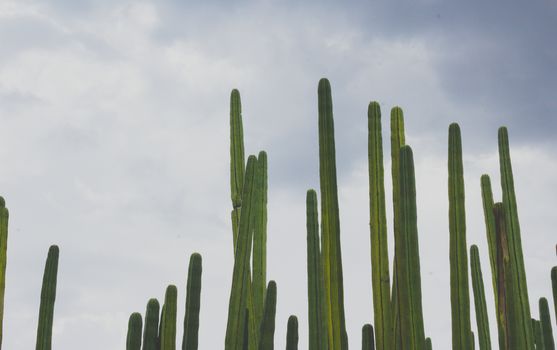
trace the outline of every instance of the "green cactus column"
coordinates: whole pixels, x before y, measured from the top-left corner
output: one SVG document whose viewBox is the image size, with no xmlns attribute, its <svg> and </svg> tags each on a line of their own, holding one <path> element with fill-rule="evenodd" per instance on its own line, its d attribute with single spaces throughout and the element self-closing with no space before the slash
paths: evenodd
<svg viewBox="0 0 557 350">
<path fill-rule="evenodd" d="M 329 81 L 324 78 L 319 81 L 318 90 L 319 158 L 319 166 L 321 197 L 321 207 L 322 253 L 327 309 L 329 310 L 328 327 L 330 350 L 346 350 L 348 346 L 345 324 L 343 286 L 343 279 L 340 234 L 340 228 L 336 170 L 333 112 L 332 105 L 331 89 Z"/>
<path fill-rule="evenodd" d="M 56 296 L 56 289 L 59 254 L 59 247 L 53 244 L 49 249 L 44 272 L 41 293 L 41 297 L 39 313 L 39 318 L 36 343 L 36 350 L 51 350 L 52 346 L 52 332 L 55 300 Z"/>
<path fill-rule="evenodd" d="M 362 328 L 362 350 L 375 350 L 374 331 L 373 326 L 370 324 L 365 324 Z"/>
<path fill-rule="evenodd" d="M 551 269 L 551 273 L 552 287 L 553 295 L 554 307 L 555 315 L 557 315 L 557 270 L 557 266 L 555 266 Z M 556 325 L 557 323 L 557 316 L 556 317 Z"/>
<path fill-rule="evenodd" d="M 202 274 L 202 256 L 198 253 L 193 253 L 190 258 L 186 288 L 187 292 L 185 309 L 184 330 L 182 345 L 182 350 L 198 350 L 198 345 L 199 315 L 200 311 L 201 278 Z"/>
<path fill-rule="evenodd" d="M 429 338 L 426 338 L 425 343 L 425 350 L 432 350 L 432 343 L 431 338 L 427 337 Z"/>
<path fill-rule="evenodd" d="M 145 316 L 145 321 L 143 335 L 143 341 L 142 350 L 157 350 L 158 344 L 159 313 L 160 307 L 158 300 L 152 297 L 147 304 Z"/>
<path fill-rule="evenodd" d="M 448 157 L 449 185 L 449 212 L 450 254 L 450 277 L 452 328 L 452 344 L 453 350 L 468 350 L 472 348 L 470 335 L 471 331 L 468 274 L 468 266 L 466 236 L 464 185 L 460 128 L 457 123 L 452 123 L 449 128 L 449 153 Z"/>
<path fill-rule="evenodd" d="M 401 340 L 401 349 L 420 350 L 425 347 L 425 337 L 422 307 L 420 265 L 417 224 L 416 193 L 413 157 L 412 150 L 409 146 L 402 146 L 400 153 L 400 231 L 395 238 L 395 254 L 397 261 L 396 288 L 397 304 L 399 308 L 399 323 L 396 328 L 398 334 L 394 335 Z"/>
<path fill-rule="evenodd" d="M 370 218 L 370 231 L 372 278 L 372 282 L 376 346 L 378 350 L 391 350 L 393 347 L 390 280 L 388 252 L 385 198 L 381 117 L 380 107 L 377 102 L 370 102 L 368 109 L 368 151 Z"/>
<path fill-rule="evenodd" d="M 496 258 L 497 265 L 496 274 L 497 288 L 496 286 L 497 299 L 497 304 L 496 313 L 498 325 L 499 349 L 503 350 L 507 350 L 511 349 L 512 342 L 511 335 L 511 309 L 511 277 L 507 230 L 506 229 L 504 208 L 502 203 L 499 202 L 494 204 L 493 211 L 495 221 L 496 239 Z"/>
<path fill-rule="evenodd" d="M 231 161 L 230 165 L 231 183 L 231 197 L 233 208 L 231 215 L 233 231 L 233 239 L 234 247 L 236 247 L 236 242 L 242 202 L 242 191 L 244 180 L 245 163 L 244 154 L 243 126 L 242 124 L 240 92 L 235 88 L 231 93 L 230 104 L 230 151 Z"/>
<path fill-rule="evenodd" d="M 177 289 L 175 285 L 169 285 L 166 290 L 165 296 L 165 300 L 161 317 L 161 322 L 160 341 L 161 343 L 160 350 L 176 350 L 176 326 L 177 304 Z"/>
<path fill-rule="evenodd" d="M 524 264 L 521 240 L 521 235 L 518 216 L 512 169 L 511 162 L 507 129 L 505 127 L 501 127 L 498 134 L 501 181 L 503 202 L 508 240 L 509 253 L 512 284 L 513 301 L 511 305 L 513 312 L 511 327 L 515 341 L 514 346 L 521 349 L 534 349 L 534 339 L 532 331 L 531 317 Z"/>
<path fill-rule="evenodd" d="M 313 189 L 307 190 L 306 203 L 307 248 L 307 265 L 308 287 L 308 315 L 309 337 L 309 350 L 325 350 L 328 348 L 327 313 L 325 298 L 324 278 L 323 273 L 322 256 L 320 248 L 319 237 L 318 211 L 317 194 Z"/>
<path fill-rule="evenodd" d="M 126 350 L 140 350 L 141 348 L 142 324 L 142 318 L 140 313 L 135 312 L 130 315 L 128 325 L 128 329 L 126 341 Z"/>
<path fill-rule="evenodd" d="M 4 198 L 0 196 L 0 349 L 2 348 L 3 330 L 4 301 L 6 273 L 7 253 L 8 229 L 8 225 L 9 213 L 6 207 Z"/>
<path fill-rule="evenodd" d="M 549 307 L 547 299 L 542 297 L 539 301 L 539 305 L 540 323 L 543 340 L 544 346 L 544 350 L 555 350 L 555 344 L 553 336 L 551 321 L 550 316 Z"/>
<path fill-rule="evenodd" d="M 253 311 L 255 319 L 255 324 L 259 325 L 261 321 L 264 305 L 264 301 L 266 290 L 266 253 L 267 231 L 267 156 L 265 151 L 261 151 L 258 156 L 256 174 L 256 185 L 258 189 L 257 194 L 257 211 L 255 217 L 255 229 L 253 235 L 253 267 L 252 271 L 253 275 L 252 283 L 253 303 Z"/>
<path fill-rule="evenodd" d="M 539 321 L 533 318 L 532 317 L 531 321 L 534 337 L 535 349 L 538 350 L 545 350 L 544 341 L 542 334 L 541 326 Z"/>
<path fill-rule="evenodd" d="M 298 320 L 296 316 L 292 315 L 291 315 L 288 320 L 287 327 L 287 331 L 286 350 L 298 350 L 298 342 L 299 338 L 298 331 Z"/>
<path fill-rule="evenodd" d="M 275 317 L 276 313 L 277 289 L 275 281 L 271 280 L 268 285 L 267 288 L 265 300 L 265 304 L 263 316 L 260 327 L 260 332 L 258 350 L 273 350 L 274 348 Z"/>
<path fill-rule="evenodd" d="M 472 283 L 473 289 L 475 310 L 478 333 L 479 349 L 482 350 L 491 350 L 491 344 L 489 326 L 489 322 L 486 303 L 483 280 L 480 261 L 478 248 L 475 244 L 470 249 Z"/>
</svg>

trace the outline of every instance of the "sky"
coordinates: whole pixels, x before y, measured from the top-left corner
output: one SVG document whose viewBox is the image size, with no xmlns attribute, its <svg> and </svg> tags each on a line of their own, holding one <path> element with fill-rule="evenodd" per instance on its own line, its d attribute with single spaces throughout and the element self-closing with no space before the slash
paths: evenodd
<svg viewBox="0 0 557 350">
<path fill-rule="evenodd" d="M 288 315 L 299 316 L 301 349 L 307 348 L 307 311 L 305 195 L 308 188 L 318 188 L 317 83 L 322 76 L 330 79 L 333 95 L 347 330 L 351 349 L 360 347 L 362 325 L 372 321 L 367 154 L 367 104 L 379 100 L 387 133 L 389 109 L 400 105 L 405 111 L 407 142 L 413 147 L 416 166 L 419 236 L 425 328 L 437 349 L 450 347 L 450 305 L 448 243 L 447 132 L 450 122 L 460 123 L 463 139 L 468 243 L 479 245 L 493 338 L 495 343 L 495 317 L 479 184 L 480 174 L 491 174 L 496 198 L 500 198 L 496 128 L 505 124 L 509 131 L 532 315 L 538 318 L 538 297 L 551 297 L 550 268 L 557 264 L 555 253 L 557 219 L 551 199 L 557 197 L 557 95 L 557 50 L 552 43 L 557 35 L 557 5 L 554 1 L 490 3 L 472 1 L 459 3 L 432 0 L 380 2 L 288 1 L 187 2 L 169 1 L 67 1 L 0 0 L 0 191 L 10 212 L 3 348 L 28 349 L 34 346 L 42 276 L 48 247 L 55 243 L 61 248 L 52 346 L 57 349 L 124 349 L 129 314 L 144 311 L 149 297 L 163 298 L 167 284 L 178 285 L 178 335 L 181 339 L 187 269 L 190 253 L 201 252 L 203 259 L 200 349 L 223 349 L 233 261 L 229 175 L 229 96 L 233 87 L 241 90 L 246 151 L 250 155 L 266 149 L 269 161 L 268 228 L 268 278 L 277 281 L 278 294 L 275 345 L 284 348 Z M 390 178 L 386 175 L 386 194 L 391 192 Z M 391 152 L 385 137 L 384 153 Z M 384 171 L 391 172 L 388 156 Z M 389 231 L 393 215 L 388 211 Z"/>
</svg>

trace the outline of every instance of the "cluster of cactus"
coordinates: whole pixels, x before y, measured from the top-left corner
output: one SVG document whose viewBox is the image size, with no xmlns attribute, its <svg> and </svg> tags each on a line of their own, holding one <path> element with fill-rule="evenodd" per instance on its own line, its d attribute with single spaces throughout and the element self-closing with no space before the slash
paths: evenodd
<svg viewBox="0 0 557 350">
<path fill-rule="evenodd" d="M 380 104 L 371 101 L 368 108 L 368 153 L 373 324 L 362 325 L 361 350 L 432 350 L 432 339 L 426 336 L 422 306 L 419 244 L 417 224 L 416 189 L 412 148 L 405 143 L 404 117 L 401 107 L 391 109 L 390 125 L 394 252 L 391 275 L 388 248 L 387 214 L 385 195 L 382 126 Z M 230 147 L 231 219 L 234 260 L 224 350 L 270 350 L 274 348 L 277 284 L 274 280 L 267 281 L 267 154 L 263 151 L 245 158 L 240 96 L 238 90 L 232 90 L 230 105 Z M 348 350 L 344 305 L 343 277 L 332 98 L 329 80 L 321 79 L 318 86 L 319 169 L 321 206 L 319 211 L 317 190 L 308 189 L 306 199 L 308 320 L 308 350 Z M 544 297 L 539 299 L 539 320 L 532 318 L 527 287 L 507 130 L 503 126 L 499 131 L 499 157 L 502 192 L 502 202 L 494 201 L 489 175 L 481 176 L 481 189 L 496 316 L 499 350 L 555 350 L 549 303 Z M 467 244 L 461 133 L 457 123 L 449 125 L 448 152 L 449 243 L 452 350 L 467 350 L 476 348 L 476 338 L 480 350 L 492 350 L 485 289 L 478 246 Z M 129 316 L 126 350 L 175 350 L 177 341 L 177 286 L 168 285 L 162 307 L 157 299 L 149 299 L 144 317 L 136 311 Z M 59 250 L 55 245 L 49 248 L 42 285 L 36 346 L 38 350 L 51 350 Z M 187 280 L 182 350 L 198 350 L 202 263 L 201 254 L 195 253 L 190 256 Z M 8 227 L 8 213 L 4 200 L 0 196 L 0 346 L 1 350 Z M 297 316 L 290 315 L 287 325 L 286 350 L 298 350 L 299 333 Z M 551 269 L 554 309 L 557 314 L 557 265 Z M 476 337 L 471 322 L 469 277 L 471 278 L 476 320 Z"/>
</svg>

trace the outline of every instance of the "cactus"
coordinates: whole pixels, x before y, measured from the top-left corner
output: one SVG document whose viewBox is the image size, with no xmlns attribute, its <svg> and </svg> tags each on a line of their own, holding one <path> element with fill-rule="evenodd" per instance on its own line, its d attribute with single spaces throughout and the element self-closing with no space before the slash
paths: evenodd
<svg viewBox="0 0 557 350">
<path fill-rule="evenodd" d="M 547 299 L 543 297 L 539 299 L 539 310 L 541 330 L 543 339 L 544 347 L 545 350 L 555 350 L 555 345 L 553 337 L 549 308 Z"/>
<path fill-rule="evenodd" d="M 237 231 L 240 219 L 240 213 L 242 202 L 242 191 L 244 180 L 244 170 L 245 165 L 244 154 L 243 128 L 242 121 L 240 92 L 235 88 L 231 93 L 230 102 L 230 138 L 231 142 L 230 146 L 231 162 L 231 197 L 233 208 L 231 215 L 233 227 L 233 237 L 234 247 L 236 247 Z"/>
<path fill-rule="evenodd" d="M 504 127 L 500 127 L 498 134 L 500 169 L 503 202 L 508 240 L 512 289 L 513 300 L 511 304 L 513 316 L 511 324 L 512 334 L 515 339 L 513 342 L 514 346 L 521 349 L 533 349 L 534 345 L 531 322 L 531 317 L 522 249 L 520 228 L 519 223 L 510 155 L 507 129 Z"/>
<path fill-rule="evenodd" d="M 177 293 L 177 289 L 175 285 L 169 285 L 166 290 L 162 316 L 161 317 L 161 324 L 160 339 L 161 345 L 160 350 L 176 350 L 176 323 Z"/>
<path fill-rule="evenodd" d="M 9 212 L 5 205 L 5 201 L 3 197 L 0 196 L 0 349 L 2 348 L 3 328 L 4 302 L 6 273 L 7 253 L 8 227 Z"/>
<path fill-rule="evenodd" d="M 552 290 L 553 293 L 554 309 L 556 317 L 556 325 L 557 323 L 557 266 L 554 266 L 551 270 Z"/>
<path fill-rule="evenodd" d="M 540 321 L 537 320 L 533 318 L 532 317 L 531 322 L 532 328 L 534 336 L 534 340 L 535 348 L 537 350 L 545 350 L 544 341 L 542 334 L 541 328 Z"/>
<path fill-rule="evenodd" d="M 448 164 L 449 174 L 449 221 L 450 243 L 450 271 L 452 330 L 452 342 L 453 350 L 467 350 L 471 348 L 470 332 L 471 332 L 467 253 L 466 235 L 465 212 L 464 186 L 462 156 L 462 151 L 460 131 L 458 124 L 454 123 L 449 126 L 449 160 Z"/>
<path fill-rule="evenodd" d="M 431 338 L 427 337 L 429 338 L 426 338 L 425 343 L 425 350 L 432 350 L 432 343 Z"/>
<path fill-rule="evenodd" d="M 396 288 L 397 304 L 399 308 L 399 324 L 395 327 L 398 333 L 394 336 L 399 338 L 403 349 L 423 349 L 425 342 L 421 295 L 421 285 L 418 238 L 416 206 L 416 195 L 414 169 L 412 150 L 409 146 L 403 146 L 400 151 L 400 224 L 400 231 L 395 238 L 395 256 L 397 260 Z"/>
<path fill-rule="evenodd" d="M 496 241 L 495 220 L 493 209 L 494 203 L 490 178 L 487 174 L 481 175 L 481 190 L 485 224 L 486 226 L 486 233 L 488 244 L 490 264 L 492 275 L 492 282 L 494 294 L 494 297 L 496 308 L 498 300 L 496 291 L 497 289 L 497 253 L 496 249 L 497 245 Z"/>
<path fill-rule="evenodd" d="M 388 350 L 393 348 L 390 283 L 385 202 L 384 175 L 380 105 L 376 102 L 371 102 L 368 107 L 368 151 L 370 218 L 370 231 L 372 278 L 373 299 L 376 340 L 376 347 L 380 350 Z"/>
<path fill-rule="evenodd" d="M 362 328 L 362 350 L 375 350 L 374 331 L 373 326 L 370 324 L 365 324 Z"/>
<path fill-rule="evenodd" d="M 474 302 L 478 334 L 479 350 L 491 350 L 491 346 L 489 326 L 489 321 L 487 311 L 483 280 L 480 261 L 478 248 L 475 244 L 470 249 L 471 272 L 474 297 Z"/>
<path fill-rule="evenodd" d="M 142 318 L 140 313 L 135 312 L 130 315 L 128 325 L 128 329 L 126 341 L 126 350 L 141 350 L 142 323 Z"/>
<path fill-rule="evenodd" d="M 313 189 L 307 191 L 306 200 L 307 249 L 307 269 L 308 291 L 308 309 L 309 341 L 309 350 L 326 350 L 328 346 L 327 319 L 328 319 L 325 299 L 325 295 L 323 269 L 319 238 L 318 210 L 317 203 L 317 194 Z"/>
<path fill-rule="evenodd" d="M 271 280 L 268 284 L 266 292 L 264 312 L 260 327 L 260 332 L 258 348 L 260 350 L 273 350 L 274 346 L 275 319 L 276 309 L 277 290 L 275 281 Z"/>
<path fill-rule="evenodd" d="M 202 259 L 201 255 L 197 253 L 193 253 L 190 258 L 187 281 L 187 291 L 184 322 L 184 330 L 182 346 L 182 350 L 197 350 L 198 346 L 198 335 L 199 323 L 200 301 L 202 266 Z"/>
<path fill-rule="evenodd" d="M 159 311 L 160 307 L 157 299 L 152 298 L 148 301 L 146 309 L 145 318 L 145 322 L 143 334 L 143 341 L 142 350 L 157 350 L 158 344 Z"/>
<path fill-rule="evenodd" d="M 497 286 L 496 290 L 497 296 L 497 319 L 498 325 L 499 347 L 502 350 L 506 350 L 511 349 L 512 344 L 510 322 L 511 312 L 510 307 L 511 282 L 510 261 L 508 243 L 508 238 L 505 221 L 505 214 L 503 204 L 499 202 L 494 204 L 493 211 L 495 223 L 496 239 L 496 250 L 497 268 L 496 275 Z"/>
<path fill-rule="evenodd" d="M 36 343 L 36 350 L 51 350 L 54 308 L 56 293 L 57 275 L 59 255 L 59 247 L 53 244 L 49 249 L 46 262 L 45 267 L 41 292 L 41 297 L 39 313 L 39 318 Z"/>
<path fill-rule="evenodd" d="M 292 315 L 288 318 L 287 329 L 286 350 L 298 350 L 298 342 L 299 338 L 298 331 L 298 320 L 296 316 Z"/>
<path fill-rule="evenodd" d="M 329 312 L 328 322 L 329 350 L 346 350 L 348 346 L 345 323 L 344 306 L 343 278 L 340 237 L 340 229 L 336 171 L 334 131 L 331 90 L 329 81 L 324 78 L 319 81 L 318 90 L 319 158 L 319 166 L 321 197 L 321 205 L 322 255 L 327 308 Z"/>
<path fill-rule="evenodd" d="M 248 306 L 248 293 L 246 289 L 247 284 L 250 283 L 250 272 L 249 268 L 253 237 L 254 218 L 257 196 L 255 182 L 256 157 L 252 155 L 248 157 L 247 167 L 245 175 L 245 180 L 242 197 L 243 206 L 239 224 L 237 241 L 235 252 L 234 264 L 227 325 L 225 341 L 225 350 L 235 350 L 242 349 L 244 320 L 245 316 L 243 312 Z M 250 342 L 253 340 L 250 333 Z"/>
</svg>

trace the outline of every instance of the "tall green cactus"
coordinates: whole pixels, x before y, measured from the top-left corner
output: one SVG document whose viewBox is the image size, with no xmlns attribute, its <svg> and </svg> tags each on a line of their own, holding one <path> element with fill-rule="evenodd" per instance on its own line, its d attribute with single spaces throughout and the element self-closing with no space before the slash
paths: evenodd
<svg viewBox="0 0 557 350">
<path fill-rule="evenodd" d="M 495 220 L 493 210 L 494 202 L 490 177 L 486 174 L 481 176 L 481 189 L 484 218 L 486 229 L 486 233 L 488 244 L 490 264 L 492 275 L 492 282 L 496 307 L 497 305 L 497 279 L 497 251 L 496 249 L 497 245 L 496 241 Z"/>
<path fill-rule="evenodd" d="M 160 306 L 158 300 L 152 297 L 147 304 L 145 316 L 145 321 L 143 335 L 143 341 L 142 350 L 157 350 L 158 344 L 159 313 Z"/>
<path fill-rule="evenodd" d="M 507 129 L 501 126 L 498 133 L 499 153 L 502 193 L 508 239 L 511 275 L 513 287 L 512 289 L 513 301 L 511 305 L 513 312 L 513 316 L 511 326 L 516 348 L 524 349 L 534 349 L 534 341 L 532 330 L 531 317 L 522 249 L 520 227 L 519 223 L 511 162 Z"/>
<path fill-rule="evenodd" d="M 505 214 L 503 204 L 499 202 L 493 205 L 493 211 L 495 223 L 496 239 L 496 258 L 497 264 L 496 275 L 497 286 L 496 290 L 497 294 L 497 298 L 496 313 L 498 325 L 499 347 L 502 350 L 509 350 L 512 348 L 511 329 L 511 291 L 512 287 L 511 280 L 510 262 L 508 242 L 508 236 L 505 221 Z"/>
<path fill-rule="evenodd" d="M 130 315 L 128 325 L 128 329 L 126 341 L 126 350 L 141 350 L 142 323 L 142 318 L 140 313 L 135 312 Z"/>
<path fill-rule="evenodd" d="M 5 205 L 5 201 L 3 197 L 0 196 L 0 349 L 2 348 L 3 330 L 4 301 L 6 272 L 7 254 L 8 226 L 9 212 Z"/>
<path fill-rule="evenodd" d="M 230 104 L 230 138 L 231 172 L 231 197 L 233 206 L 233 210 L 231 214 L 232 219 L 234 248 L 236 247 L 237 231 L 240 219 L 240 214 L 242 202 L 242 198 L 245 166 L 244 151 L 243 129 L 241 111 L 241 102 L 239 90 L 235 89 L 231 91 Z"/>
<path fill-rule="evenodd" d="M 374 330 L 372 325 L 370 324 L 365 324 L 362 328 L 362 350 L 375 350 Z"/>
<path fill-rule="evenodd" d="M 59 255 L 59 247 L 53 244 L 49 249 L 46 262 L 45 267 L 41 292 L 41 297 L 39 313 L 39 318 L 36 343 L 36 350 L 51 350 L 54 309 L 56 294 L 57 275 Z"/>
<path fill-rule="evenodd" d="M 394 335 L 401 340 L 401 349 L 420 350 L 425 346 L 425 338 L 422 308 L 421 285 L 417 223 L 416 196 L 414 168 L 412 149 L 408 146 L 403 146 L 400 151 L 400 231 L 395 238 L 395 256 L 397 260 L 396 288 L 397 304 L 399 308 L 399 323 L 396 328 L 398 334 Z"/>
<path fill-rule="evenodd" d="M 539 310 L 541 330 L 543 339 L 544 347 L 545 350 L 555 350 L 555 343 L 553 337 L 552 327 L 551 322 L 548 302 L 546 298 L 543 297 L 539 299 Z"/>
<path fill-rule="evenodd" d="M 225 343 L 225 350 L 238 350 L 243 348 L 242 343 L 244 339 L 243 334 L 244 320 L 245 318 L 244 311 L 248 306 L 248 295 L 247 286 L 250 281 L 250 261 L 253 237 L 254 220 L 257 196 L 255 182 L 255 174 L 257 159 L 253 155 L 248 157 L 247 167 L 245 175 L 245 182 L 243 186 L 242 202 L 243 202 L 238 229 L 238 234 L 234 262 L 232 282 L 229 306 Z"/>
<path fill-rule="evenodd" d="M 255 319 L 255 324 L 259 325 L 261 321 L 264 305 L 264 301 L 266 289 L 266 253 L 267 231 L 267 157 L 266 152 L 261 151 L 258 156 L 256 174 L 256 185 L 258 189 L 257 194 L 257 205 L 255 219 L 255 229 L 253 235 L 253 275 L 252 286 L 254 315 Z"/>
<path fill-rule="evenodd" d="M 200 309 L 201 278 L 202 272 L 202 256 L 198 253 L 193 253 L 190 258 L 188 271 L 187 284 L 187 291 L 184 322 L 184 329 L 182 345 L 182 350 L 197 350 L 198 346 L 199 315 Z"/>
<path fill-rule="evenodd" d="M 371 102 L 368 107 L 368 149 L 369 183 L 370 221 L 371 260 L 374 315 L 376 338 L 376 346 L 378 350 L 390 350 L 393 346 L 391 306 L 390 282 L 386 217 L 383 160 L 381 117 L 380 107 L 377 102 Z"/>
<path fill-rule="evenodd" d="M 161 345 L 160 350 L 176 350 L 176 326 L 177 304 L 177 289 L 175 285 L 169 285 L 166 290 L 165 296 L 165 300 L 163 309 L 163 313 L 161 317 L 161 324 L 160 339 Z"/>
<path fill-rule="evenodd" d="M 449 211 L 450 253 L 450 276 L 452 331 L 452 342 L 453 350 L 468 350 L 472 347 L 470 336 L 471 329 L 468 275 L 468 266 L 466 236 L 464 185 L 460 128 L 457 123 L 452 123 L 449 128 L 449 159 L 448 163 L 449 177 Z"/>
<path fill-rule="evenodd" d="M 554 309 L 556 317 L 556 325 L 557 323 L 557 266 L 554 266 L 551 270 L 552 290 L 553 293 Z"/>
<path fill-rule="evenodd" d="M 273 350 L 274 348 L 275 317 L 276 313 L 277 289 L 275 281 L 271 280 L 268 284 L 266 292 L 264 312 L 260 327 L 260 332 L 258 350 Z"/>
<path fill-rule="evenodd" d="M 307 249 L 308 310 L 309 340 L 309 350 L 326 350 L 328 347 L 328 340 L 327 321 L 328 317 L 327 306 L 325 299 L 324 277 L 323 273 L 322 256 L 320 248 L 319 234 L 317 194 L 311 189 L 307 191 L 306 202 Z"/>
<path fill-rule="evenodd" d="M 298 342 L 299 338 L 298 331 L 298 320 L 296 316 L 292 315 L 288 318 L 287 327 L 287 328 L 286 350 L 298 350 Z"/>
<path fill-rule="evenodd" d="M 343 277 L 341 252 L 339 210 L 338 201 L 336 169 L 333 113 L 332 104 L 331 89 L 329 81 L 324 78 L 319 81 L 318 90 L 319 158 L 319 165 L 321 196 L 321 206 L 322 254 L 327 307 L 329 314 L 328 322 L 329 350 L 346 350 L 348 346 L 345 323 L 344 306 Z"/>
<path fill-rule="evenodd" d="M 475 311 L 478 334 L 479 350 L 491 350 L 491 345 L 489 325 L 483 280 L 480 261 L 478 247 L 475 245 L 471 245 L 470 252 L 471 270 L 474 299 Z"/>
</svg>

